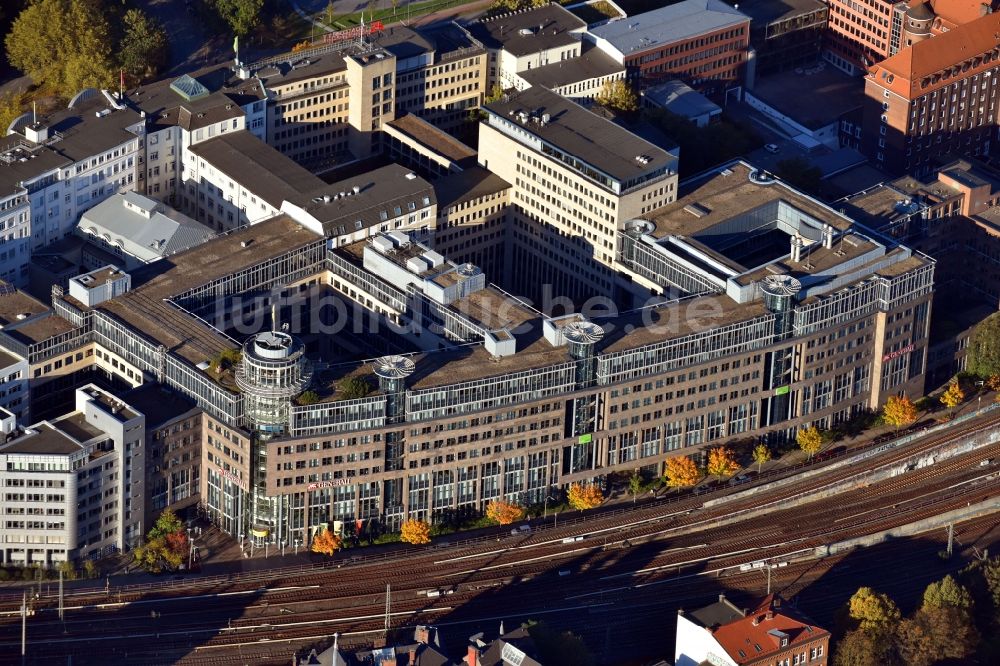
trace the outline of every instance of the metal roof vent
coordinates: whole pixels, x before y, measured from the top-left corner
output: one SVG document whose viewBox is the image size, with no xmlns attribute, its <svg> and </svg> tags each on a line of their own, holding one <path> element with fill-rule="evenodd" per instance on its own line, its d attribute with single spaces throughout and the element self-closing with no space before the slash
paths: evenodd
<svg viewBox="0 0 1000 666">
<path fill-rule="evenodd" d="M 585 321 L 576 321 L 569 324 L 562 329 L 562 333 L 567 340 L 573 343 L 591 345 L 595 344 L 603 338 L 604 332 L 603 328 L 599 325 L 593 322 Z"/>
<path fill-rule="evenodd" d="M 373 370 L 378 377 L 389 379 L 399 379 L 404 378 L 412 374 L 415 368 L 414 362 L 409 358 L 398 355 L 388 355 L 376 359 L 373 363 Z"/>
<path fill-rule="evenodd" d="M 766 276 L 760 283 L 761 290 L 768 294 L 778 296 L 793 296 L 799 293 L 802 287 L 801 281 L 787 274 L 772 274 Z"/>
</svg>

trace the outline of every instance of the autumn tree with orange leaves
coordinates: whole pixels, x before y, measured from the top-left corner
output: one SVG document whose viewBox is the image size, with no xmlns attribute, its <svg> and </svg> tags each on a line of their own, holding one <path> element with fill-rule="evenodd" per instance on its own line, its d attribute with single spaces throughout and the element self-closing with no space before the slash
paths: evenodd
<svg viewBox="0 0 1000 666">
<path fill-rule="evenodd" d="M 310 549 L 313 552 L 333 556 L 342 546 L 342 542 L 341 538 L 328 529 L 323 529 L 315 534 Z"/>
<path fill-rule="evenodd" d="M 727 447 L 718 447 L 710 450 L 708 456 L 708 461 L 707 470 L 708 474 L 716 476 L 720 479 L 731 476 L 739 470 L 740 466 L 736 461 L 731 450 Z"/>
<path fill-rule="evenodd" d="M 486 507 L 486 515 L 488 519 L 501 525 L 508 525 L 524 517 L 525 513 L 524 509 L 516 504 L 500 499 L 502 500 L 491 500 Z"/>
<path fill-rule="evenodd" d="M 430 533 L 430 524 L 424 521 L 415 519 L 408 519 L 402 523 L 401 530 L 401 541 L 415 545 L 423 545 L 431 542 Z"/>
<path fill-rule="evenodd" d="M 914 422 L 919 414 L 917 408 L 913 403 L 906 395 L 901 396 L 890 396 L 883 408 L 882 414 L 884 422 L 888 425 L 894 426 L 897 430 L 901 427 L 908 425 Z"/>
<path fill-rule="evenodd" d="M 953 409 L 960 405 L 965 398 L 965 394 L 960 385 L 957 379 L 953 379 L 944 393 L 940 397 L 940 402 L 949 409 Z"/>
<path fill-rule="evenodd" d="M 684 488 L 693 486 L 697 484 L 700 478 L 700 474 L 697 467 L 690 457 L 686 456 L 677 456 L 666 459 L 666 472 L 665 476 L 668 487 L 675 488 Z"/>
<path fill-rule="evenodd" d="M 570 485 L 567 496 L 570 506 L 578 510 L 583 510 L 595 508 L 603 502 L 604 498 L 602 490 L 596 484 L 586 484 L 574 483 Z"/>
</svg>

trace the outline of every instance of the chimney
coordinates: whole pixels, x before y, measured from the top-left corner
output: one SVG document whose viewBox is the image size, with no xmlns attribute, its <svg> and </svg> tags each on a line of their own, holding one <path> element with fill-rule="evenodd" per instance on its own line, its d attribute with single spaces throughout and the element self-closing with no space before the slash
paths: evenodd
<svg viewBox="0 0 1000 666">
<path fill-rule="evenodd" d="M 822 232 L 823 241 L 822 242 L 824 248 L 828 249 L 832 249 L 833 245 L 833 240 L 834 234 L 832 225 L 828 224 L 824 224 Z"/>
<path fill-rule="evenodd" d="M 773 610 L 769 609 L 768 608 L 765 615 L 765 619 L 769 621 L 774 619 L 774 614 Z"/>
<path fill-rule="evenodd" d="M 474 645 L 470 644 L 467 648 L 467 655 L 466 659 L 467 663 L 467 666 L 479 666 L 479 660 L 478 662 L 479 655 L 478 648 Z"/>
<path fill-rule="evenodd" d="M 801 261 L 801 256 L 802 248 L 804 244 L 801 238 L 794 236 L 791 239 L 791 262 L 798 263 Z"/>
<path fill-rule="evenodd" d="M 416 666 L 416 647 L 411 647 L 408 652 L 409 660 L 409 666 Z"/>
<path fill-rule="evenodd" d="M 726 597 L 724 593 L 720 593 L 718 596 L 718 600 L 720 603 L 725 601 Z"/>
</svg>

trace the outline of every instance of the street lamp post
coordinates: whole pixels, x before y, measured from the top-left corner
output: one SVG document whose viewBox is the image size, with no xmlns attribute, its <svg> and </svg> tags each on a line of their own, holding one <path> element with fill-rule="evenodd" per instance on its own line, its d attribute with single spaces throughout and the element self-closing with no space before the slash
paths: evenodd
<svg viewBox="0 0 1000 666">
<path fill-rule="evenodd" d="M 556 501 L 556 498 L 547 495 L 543 501 L 543 525 L 547 518 L 547 503 L 549 500 Z"/>
</svg>

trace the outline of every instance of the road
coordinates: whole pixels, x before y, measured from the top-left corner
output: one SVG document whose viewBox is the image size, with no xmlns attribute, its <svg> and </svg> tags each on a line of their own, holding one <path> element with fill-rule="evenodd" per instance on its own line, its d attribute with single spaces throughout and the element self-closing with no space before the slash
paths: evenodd
<svg viewBox="0 0 1000 666">
<path fill-rule="evenodd" d="M 996 411 L 982 422 L 957 426 L 946 436 L 933 434 L 856 464 L 771 484 L 749 497 L 735 496 L 717 506 L 703 507 L 703 496 L 640 507 L 497 542 L 485 540 L 444 548 L 416 549 L 388 560 L 340 559 L 323 569 L 256 572 L 159 586 L 76 592 L 68 600 L 65 624 L 57 620 L 55 596 L 42 596 L 27 627 L 33 660 L 60 659 L 72 651 L 74 663 L 89 663 L 128 652 L 130 663 L 287 663 L 289 653 L 325 641 L 335 631 L 344 645 L 369 643 L 383 632 L 385 584 L 392 584 L 392 626 L 402 627 L 425 621 L 444 628 L 446 640 L 460 644 L 473 632 L 491 628 L 494 622 L 544 618 L 582 633 L 594 651 L 602 652 L 608 625 L 620 622 L 612 644 L 637 656 L 665 646 L 663 620 L 681 606 L 707 602 L 721 588 L 758 592 L 764 580 L 760 571 L 741 572 L 740 565 L 765 558 L 789 564 L 775 571 L 772 583 L 787 594 L 815 600 L 824 614 L 861 585 L 913 576 L 898 566 L 900 559 L 874 564 L 868 578 L 847 576 L 850 586 L 832 584 L 831 572 L 854 563 L 854 554 L 816 560 L 808 556 L 816 546 L 906 523 L 1000 495 L 999 466 L 979 463 L 1000 457 L 1000 443 L 877 482 L 870 481 L 869 467 L 898 468 L 902 461 L 933 451 L 951 436 L 1000 425 Z M 18 637 L 17 597 L 0 598 L 0 655 L 14 653 Z M 995 540 L 1000 516 L 996 514 L 959 527 L 960 544 Z M 840 482 L 848 486 L 831 498 L 789 508 L 790 497 L 813 494 Z M 948 565 L 928 559 L 921 566 L 929 580 L 940 576 Z M 755 514 L 767 507 L 766 520 Z"/>
</svg>

